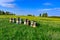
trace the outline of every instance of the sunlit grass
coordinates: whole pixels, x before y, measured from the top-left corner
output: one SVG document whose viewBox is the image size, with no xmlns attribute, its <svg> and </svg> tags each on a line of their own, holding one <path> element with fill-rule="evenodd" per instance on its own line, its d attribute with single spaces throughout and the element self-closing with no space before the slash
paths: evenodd
<svg viewBox="0 0 60 40">
<path fill-rule="evenodd" d="M 29 16 L 16 16 L 12 15 L 14 16 L 10 15 L 5 15 L 7 16 L 3 15 L 0 15 L 0 40 L 60 40 L 60 18 L 47 18 L 41 17 L 37 17 L 31 16 L 33 17 Z M 27 19 L 26 18 L 30 20 L 34 20 L 38 22 L 39 24 L 40 22 L 40 24 L 39 28 L 38 26 L 35 28 L 33 28 L 33 27 L 21 24 L 11 23 L 9 23 L 9 18 L 11 17 L 15 18 L 19 17 L 23 19 Z"/>
</svg>

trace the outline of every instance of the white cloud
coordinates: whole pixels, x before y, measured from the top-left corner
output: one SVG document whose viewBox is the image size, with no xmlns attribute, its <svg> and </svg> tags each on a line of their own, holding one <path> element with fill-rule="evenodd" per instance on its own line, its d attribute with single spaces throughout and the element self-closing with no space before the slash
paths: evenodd
<svg viewBox="0 0 60 40">
<path fill-rule="evenodd" d="M 51 9 L 38 9 L 38 11 L 49 11 L 53 9 Z"/>
<path fill-rule="evenodd" d="M 46 9 L 38 9 L 37 11 L 40 13 L 47 12 L 48 14 L 54 16 L 52 15 L 56 15 L 60 16 L 60 8 L 48 8 Z"/>
<path fill-rule="evenodd" d="M 11 8 L 15 6 L 16 5 L 10 2 L 14 2 L 16 0 L 0 0 L 0 6 L 5 7 L 11 7 Z"/>
<path fill-rule="evenodd" d="M 50 3 L 43 3 L 43 5 L 48 5 L 46 6 L 51 5 L 53 4 Z"/>
<path fill-rule="evenodd" d="M 14 2 L 14 0 L 0 0 L 0 3 L 12 2 Z"/>
<path fill-rule="evenodd" d="M 60 10 L 60 8 L 53 8 L 56 10 Z"/>
<path fill-rule="evenodd" d="M 47 11 L 58 10 L 56 11 L 60 10 L 60 8 L 51 8 L 47 9 L 38 9 L 38 11 Z"/>
</svg>

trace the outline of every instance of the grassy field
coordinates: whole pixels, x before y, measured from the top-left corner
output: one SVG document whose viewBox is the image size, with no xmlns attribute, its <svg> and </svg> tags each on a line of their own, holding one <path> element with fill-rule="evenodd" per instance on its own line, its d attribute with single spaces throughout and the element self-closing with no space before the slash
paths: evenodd
<svg viewBox="0 0 60 40">
<path fill-rule="evenodd" d="M 46 18 L 40 17 L 36 17 L 32 16 L 34 17 L 28 16 L 18 16 L 6 15 L 7 16 L 3 15 L 0 15 L 0 40 L 60 40 L 60 18 Z M 34 20 L 38 22 L 40 25 L 41 26 L 37 26 L 36 28 L 33 28 L 33 27 L 21 24 L 22 25 L 14 23 L 9 23 L 9 18 L 11 17 L 15 17 L 15 18 L 19 17 L 23 19 L 27 19 L 26 18 L 30 20 Z"/>
</svg>

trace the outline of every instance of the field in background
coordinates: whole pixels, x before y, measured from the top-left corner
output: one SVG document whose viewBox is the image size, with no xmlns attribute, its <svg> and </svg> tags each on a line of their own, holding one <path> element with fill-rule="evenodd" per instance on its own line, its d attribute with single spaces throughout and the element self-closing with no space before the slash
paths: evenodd
<svg viewBox="0 0 60 40">
<path fill-rule="evenodd" d="M 27 16 L 19 16 L 5 15 L 0 15 L 0 40 L 60 40 L 60 18 L 47 18 L 41 17 Z M 19 17 L 23 19 L 27 19 L 26 18 L 30 20 L 34 20 L 38 22 L 39 24 L 40 22 L 40 26 L 35 28 L 32 28 L 31 26 L 23 25 L 24 24 L 19 25 L 21 24 L 9 23 L 9 18 L 11 17 L 15 18 Z"/>
</svg>

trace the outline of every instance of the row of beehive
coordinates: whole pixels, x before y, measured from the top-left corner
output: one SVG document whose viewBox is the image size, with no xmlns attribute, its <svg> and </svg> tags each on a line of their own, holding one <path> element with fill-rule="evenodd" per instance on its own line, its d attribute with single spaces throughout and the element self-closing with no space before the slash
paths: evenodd
<svg viewBox="0 0 60 40">
<path fill-rule="evenodd" d="M 12 23 L 21 24 L 28 25 L 34 27 L 38 26 L 37 25 L 36 21 L 31 21 L 27 19 L 23 20 L 22 19 L 18 17 L 19 18 L 10 18 L 10 22 Z"/>
</svg>

